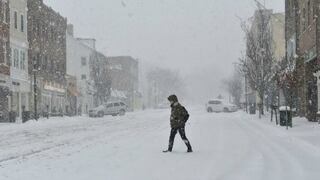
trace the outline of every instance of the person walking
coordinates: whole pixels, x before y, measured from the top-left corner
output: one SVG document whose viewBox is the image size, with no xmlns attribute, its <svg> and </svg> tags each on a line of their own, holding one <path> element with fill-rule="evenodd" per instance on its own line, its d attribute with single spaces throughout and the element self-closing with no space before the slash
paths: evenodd
<svg viewBox="0 0 320 180">
<path fill-rule="evenodd" d="M 172 152 L 175 137 L 177 133 L 178 131 L 182 139 L 186 145 L 188 149 L 187 148 L 187 152 L 193 152 L 190 142 L 187 138 L 185 132 L 185 124 L 187 121 L 189 117 L 189 114 L 187 110 L 180 104 L 176 95 L 170 95 L 168 98 L 169 102 L 170 100 L 171 110 L 170 122 L 171 128 L 171 133 L 170 133 L 168 149 L 163 151 L 164 153 L 171 152 Z"/>
</svg>

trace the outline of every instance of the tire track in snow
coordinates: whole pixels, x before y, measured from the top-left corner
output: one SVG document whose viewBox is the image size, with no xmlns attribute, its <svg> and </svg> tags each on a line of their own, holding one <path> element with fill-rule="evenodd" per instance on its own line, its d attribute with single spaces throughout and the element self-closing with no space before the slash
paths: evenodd
<svg viewBox="0 0 320 180">
<path fill-rule="evenodd" d="M 237 157 L 233 159 L 229 159 L 229 155 L 225 153 L 222 152 L 221 158 L 225 158 L 230 161 L 231 160 L 231 163 L 227 164 L 228 166 L 221 168 L 222 172 L 220 172 L 218 176 L 214 179 L 219 180 L 224 180 L 228 179 L 232 180 L 236 179 L 239 180 L 242 178 L 238 176 L 234 177 L 233 175 L 239 168 L 240 167 L 245 167 L 250 163 L 254 163 L 258 162 L 255 160 L 263 158 L 262 154 L 250 148 L 250 141 L 244 141 L 244 139 L 249 139 L 243 137 L 249 137 L 246 131 L 243 131 L 239 125 L 233 122 L 234 117 L 229 115 L 231 115 L 232 114 L 227 114 L 228 118 L 224 117 L 221 122 L 222 124 L 220 129 L 224 129 L 222 130 L 229 129 L 224 134 L 221 139 L 224 143 L 224 150 L 226 147 L 231 148 L 232 148 L 233 151 L 238 152 L 240 157 Z M 226 139 L 226 137 L 230 137 L 230 132 L 227 132 L 229 131 L 235 131 L 233 132 L 237 134 L 233 136 L 231 136 L 231 139 Z M 230 143 L 235 143 L 233 142 L 237 142 L 240 143 L 236 146 L 231 146 Z M 229 152 L 230 150 L 231 149 L 227 149 L 224 151 Z M 245 180 L 249 179 L 246 176 Z M 206 179 L 210 179 L 210 175 L 209 177 Z M 235 157 L 234 154 L 233 157 Z M 261 171 L 261 169 L 258 170 Z"/>
<path fill-rule="evenodd" d="M 233 121 L 241 127 L 247 132 L 248 136 L 254 143 L 259 149 L 263 155 L 264 159 L 263 163 L 265 164 L 266 168 L 264 171 L 264 175 L 260 178 L 265 179 L 280 179 L 278 180 L 287 179 L 295 179 L 300 180 L 305 178 L 305 174 L 303 170 L 304 169 L 299 160 L 295 156 L 291 154 L 291 150 L 285 147 L 284 144 L 277 143 L 278 141 L 271 139 L 273 133 L 266 131 L 265 127 L 259 127 L 253 124 L 252 120 L 243 120 L 239 119 L 238 121 Z M 276 131 L 278 129 L 273 129 Z"/>
<path fill-rule="evenodd" d="M 121 119 L 115 118 L 110 120 L 100 119 L 96 119 L 90 122 L 90 118 L 86 121 L 72 122 L 72 124 L 60 125 L 52 127 L 46 127 L 35 130 L 19 130 L 6 136 L 2 136 L 0 145 L 7 150 L 2 152 L 2 156 L 0 153 L 0 165 L 7 162 L 25 158 L 49 151 L 66 147 L 74 146 L 75 152 L 82 148 L 86 148 L 94 144 L 98 141 L 101 142 L 105 142 L 109 139 L 116 138 L 120 136 L 126 136 L 131 135 L 132 137 L 135 133 L 139 133 L 139 130 L 152 129 L 158 124 L 157 119 L 150 121 L 151 117 L 147 120 L 143 119 L 136 119 L 137 115 L 129 115 L 128 119 L 125 118 Z M 9 147 L 5 145 L 9 143 Z M 144 122 L 148 120 L 148 123 Z M 34 134 L 31 137 L 30 134 Z M 6 140 L 10 136 L 12 137 Z"/>
<path fill-rule="evenodd" d="M 210 162 L 205 163 L 209 165 L 206 169 L 207 174 L 200 179 L 208 180 L 209 179 L 221 180 L 225 180 L 228 176 L 231 173 L 246 160 L 252 156 L 250 156 L 253 152 L 253 150 L 249 148 L 244 148 L 243 144 L 250 143 L 244 138 L 240 138 L 248 135 L 240 130 L 238 126 L 232 122 L 232 114 L 224 114 L 220 113 L 218 114 L 209 114 L 211 120 L 204 123 L 206 124 L 200 124 L 203 126 L 207 126 L 212 127 L 208 124 L 211 124 L 215 128 L 210 131 L 210 136 L 214 138 L 212 144 L 207 144 L 207 146 L 215 147 L 209 155 Z M 233 151 L 229 150 L 233 148 Z M 229 158 L 233 156 L 233 159 Z"/>
</svg>

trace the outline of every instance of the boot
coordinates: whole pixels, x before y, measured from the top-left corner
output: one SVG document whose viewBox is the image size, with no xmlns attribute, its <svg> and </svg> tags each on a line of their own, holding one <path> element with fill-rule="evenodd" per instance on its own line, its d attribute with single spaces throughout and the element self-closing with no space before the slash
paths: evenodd
<svg viewBox="0 0 320 180">
<path fill-rule="evenodd" d="M 162 151 L 164 153 L 172 152 L 172 150 L 168 150 L 170 149 Z"/>
<path fill-rule="evenodd" d="M 193 152 L 191 145 L 189 141 L 185 141 L 185 143 L 188 149 L 187 151 L 188 153 Z"/>
<path fill-rule="evenodd" d="M 171 152 L 172 152 L 173 146 L 173 142 L 169 142 L 168 149 L 163 151 L 164 153 Z"/>
</svg>

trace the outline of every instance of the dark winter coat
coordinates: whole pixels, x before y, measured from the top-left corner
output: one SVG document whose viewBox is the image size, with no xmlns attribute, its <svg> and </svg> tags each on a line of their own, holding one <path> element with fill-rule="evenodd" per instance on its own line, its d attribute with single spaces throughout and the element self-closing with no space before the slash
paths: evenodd
<svg viewBox="0 0 320 180">
<path fill-rule="evenodd" d="M 170 122 L 171 128 L 181 128 L 185 126 L 186 121 L 186 117 L 190 115 L 188 113 L 187 111 L 180 103 L 176 102 L 175 103 L 171 105 L 171 113 Z"/>
</svg>

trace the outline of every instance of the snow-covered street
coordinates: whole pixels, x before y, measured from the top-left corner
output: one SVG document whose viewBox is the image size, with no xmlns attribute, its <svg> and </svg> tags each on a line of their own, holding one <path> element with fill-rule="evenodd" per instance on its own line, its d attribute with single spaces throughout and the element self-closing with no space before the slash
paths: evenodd
<svg viewBox="0 0 320 180">
<path fill-rule="evenodd" d="M 123 180 L 130 179 L 163 180 L 179 179 L 188 180 L 261 180 L 282 180 L 286 179 L 295 180 L 317 180 L 320 176 L 320 145 L 319 141 L 320 135 L 320 128 L 318 124 L 306 123 L 302 120 L 297 119 L 293 128 L 288 131 L 271 123 L 266 119 L 259 120 L 256 116 L 250 116 L 243 112 L 229 113 L 216 113 L 208 114 L 200 107 L 189 110 L 191 115 L 186 128 L 187 135 L 194 149 L 194 153 L 186 153 L 186 148 L 179 136 L 176 136 L 174 152 L 165 154 L 161 150 L 166 149 L 170 129 L 169 124 L 169 109 L 159 110 L 152 110 L 130 113 L 122 117 L 107 116 L 103 118 L 54 118 L 37 122 L 29 122 L 25 124 L 0 124 L 0 180 L 20 180 L 24 179 L 41 180 L 59 180 L 64 179 L 91 180 Z"/>
</svg>

